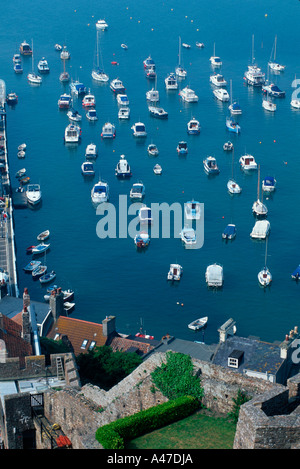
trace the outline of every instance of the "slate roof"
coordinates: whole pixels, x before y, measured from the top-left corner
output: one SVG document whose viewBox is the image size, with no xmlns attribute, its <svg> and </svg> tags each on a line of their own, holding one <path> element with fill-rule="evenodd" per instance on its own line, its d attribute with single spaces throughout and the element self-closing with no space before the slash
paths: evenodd
<svg viewBox="0 0 300 469">
<path fill-rule="evenodd" d="M 245 338 L 237 336 L 231 336 L 233 337 L 228 337 L 226 341 L 220 344 L 214 358 L 213 363 L 228 368 L 228 356 L 235 350 L 245 352 L 240 366 L 237 371 L 242 373 L 245 369 L 261 373 L 267 373 L 275 375 L 284 361 L 284 359 L 280 358 L 280 347 L 278 343 L 269 343 L 261 341 L 257 339 L 250 338 Z M 235 369 L 230 367 L 231 371 Z"/>
<path fill-rule="evenodd" d="M 189 341 L 172 337 L 170 340 L 163 342 L 157 347 L 156 346 L 155 352 L 166 352 L 170 350 L 175 352 L 182 353 L 188 355 L 192 358 L 205 361 L 211 361 L 211 360 L 216 349 L 217 345 L 213 344 L 207 344 Z"/>
<path fill-rule="evenodd" d="M 19 357 L 21 358 L 32 354 L 32 347 L 27 341 L 22 338 L 22 326 L 18 324 L 13 320 L 3 315 L 3 329 L 0 329 L 0 340 L 4 340 L 7 353 L 9 358 L 15 357 Z"/>
<path fill-rule="evenodd" d="M 4 315 L 20 323 L 20 314 L 23 308 L 23 299 L 10 296 L 4 296 L 0 301 L 0 312 Z M 30 299 L 30 304 L 35 306 L 34 307 L 36 315 L 36 321 L 38 326 L 40 330 L 40 335 L 44 335 L 43 331 L 45 320 L 47 320 L 50 312 L 49 304 L 41 302 L 34 301 Z"/>
<path fill-rule="evenodd" d="M 48 338 L 53 339 L 58 335 L 60 339 L 64 336 L 67 336 L 73 347 L 75 355 L 88 352 L 92 342 L 95 342 L 95 346 L 102 346 L 106 344 L 107 338 L 103 334 L 102 324 L 95 323 L 73 318 L 62 316 L 60 316 L 47 335 Z M 84 340 L 85 342 L 83 347 Z"/>
</svg>

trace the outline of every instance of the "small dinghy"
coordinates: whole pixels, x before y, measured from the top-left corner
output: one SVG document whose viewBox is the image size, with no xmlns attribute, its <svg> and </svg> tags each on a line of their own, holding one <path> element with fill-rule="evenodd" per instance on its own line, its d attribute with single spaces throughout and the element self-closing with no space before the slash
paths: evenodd
<svg viewBox="0 0 300 469">
<path fill-rule="evenodd" d="M 25 176 L 26 172 L 26 169 L 24 168 L 22 169 L 21 169 L 18 171 L 17 172 L 15 176 L 16 178 L 20 178 L 24 176 Z"/>
<path fill-rule="evenodd" d="M 158 175 L 162 174 L 162 167 L 158 164 L 156 164 L 153 169 L 153 172 Z"/>
<path fill-rule="evenodd" d="M 18 151 L 25 151 L 27 146 L 26 143 L 24 143 L 18 146 Z"/>
<path fill-rule="evenodd" d="M 38 278 L 45 274 L 46 274 L 47 268 L 47 266 L 41 265 L 37 266 L 32 272 L 32 277 L 34 278 Z"/>
<path fill-rule="evenodd" d="M 41 265 L 41 261 L 33 261 L 29 262 L 23 269 L 25 272 L 31 272 L 39 266 Z"/>
<path fill-rule="evenodd" d="M 50 273 L 47 273 L 40 277 L 39 280 L 41 284 L 44 284 L 49 282 L 53 280 L 56 276 L 56 275 L 55 271 L 51 271 Z"/>
<path fill-rule="evenodd" d="M 64 302 L 64 309 L 66 313 L 67 313 L 71 312 L 74 308 L 75 307 L 75 303 L 69 302 Z"/>
<path fill-rule="evenodd" d="M 188 323 L 188 328 L 194 330 L 199 330 L 199 329 L 204 327 L 207 323 L 208 319 L 208 317 L 203 317 L 198 319 L 197 319 L 193 321 L 189 324 Z"/>
<path fill-rule="evenodd" d="M 34 248 L 36 248 L 36 246 L 30 246 L 26 248 L 26 252 L 27 254 L 31 254 Z"/>
<path fill-rule="evenodd" d="M 38 254 L 43 253 L 49 249 L 50 245 L 51 244 L 46 244 L 42 243 L 36 246 L 32 246 L 32 254 Z"/>
<path fill-rule="evenodd" d="M 39 241 L 43 241 L 49 238 L 50 234 L 50 231 L 48 230 L 46 230 L 44 231 L 37 236 L 37 240 Z"/>
<path fill-rule="evenodd" d="M 148 154 L 152 156 L 158 156 L 159 152 L 157 146 L 154 144 L 150 144 L 147 149 Z"/>
<path fill-rule="evenodd" d="M 25 151 L 24 150 L 20 150 L 19 152 L 18 150 L 17 157 L 20 158 L 25 158 Z"/>
</svg>

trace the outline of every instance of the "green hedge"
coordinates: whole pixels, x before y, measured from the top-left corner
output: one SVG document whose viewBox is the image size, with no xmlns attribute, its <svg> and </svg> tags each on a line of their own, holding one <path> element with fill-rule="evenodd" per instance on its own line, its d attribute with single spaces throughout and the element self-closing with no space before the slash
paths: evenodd
<svg viewBox="0 0 300 469">
<path fill-rule="evenodd" d="M 125 449 L 125 441 L 129 441 L 133 439 L 174 422 L 182 419 L 190 415 L 200 407 L 200 401 L 192 396 L 185 396 L 150 408 L 137 413 L 117 420 L 101 427 L 96 432 L 96 440 L 106 449 Z"/>
</svg>

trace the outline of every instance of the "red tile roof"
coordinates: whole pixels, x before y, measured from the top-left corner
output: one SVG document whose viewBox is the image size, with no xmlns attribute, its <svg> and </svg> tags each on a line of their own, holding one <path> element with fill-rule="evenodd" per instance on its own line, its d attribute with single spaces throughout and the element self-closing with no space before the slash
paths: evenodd
<svg viewBox="0 0 300 469">
<path fill-rule="evenodd" d="M 67 336 L 73 347 L 75 355 L 88 352 L 92 343 L 96 346 L 102 346 L 106 344 L 107 338 L 103 334 L 102 324 L 95 323 L 63 316 L 60 316 L 49 332 L 47 337 L 51 339 L 60 339 L 64 336 Z"/>
<path fill-rule="evenodd" d="M 109 345 L 112 347 L 113 351 L 121 351 L 125 352 L 127 351 L 131 351 L 134 349 L 138 349 L 136 351 L 139 355 L 143 355 L 154 349 L 156 347 L 150 343 L 141 342 L 137 340 L 134 340 L 119 336 L 118 337 L 114 337 L 111 341 Z"/>
</svg>

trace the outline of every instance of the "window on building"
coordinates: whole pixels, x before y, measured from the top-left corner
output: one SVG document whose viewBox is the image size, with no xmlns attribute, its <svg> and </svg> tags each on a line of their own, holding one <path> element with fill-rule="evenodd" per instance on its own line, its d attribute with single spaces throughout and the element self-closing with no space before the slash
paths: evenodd
<svg viewBox="0 0 300 469">
<path fill-rule="evenodd" d="M 85 349 L 87 345 L 88 341 L 86 338 L 85 341 L 84 339 L 81 345 L 81 349 Z"/>
<path fill-rule="evenodd" d="M 92 341 L 89 347 L 90 352 L 92 349 L 93 351 L 94 346 L 95 348 L 96 342 L 97 341 Z"/>
</svg>

